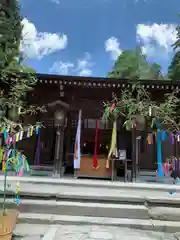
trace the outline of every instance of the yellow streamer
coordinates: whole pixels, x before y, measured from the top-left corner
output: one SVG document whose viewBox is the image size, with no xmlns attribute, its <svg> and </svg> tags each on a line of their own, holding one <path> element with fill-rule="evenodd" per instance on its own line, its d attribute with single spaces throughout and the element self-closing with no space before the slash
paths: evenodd
<svg viewBox="0 0 180 240">
<path fill-rule="evenodd" d="M 113 126 L 112 132 L 111 145 L 110 149 L 106 162 L 106 168 L 108 169 L 110 165 L 110 158 L 113 153 L 115 153 L 117 141 L 117 132 L 116 121 L 114 121 Z"/>
<path fill-rule="evenodd" d="M 34 127 L 32 125 L 30 128 L 30 136 L 34 135 L 33 134 Z"/>
<path fill-rule="evenodd" d="M 4 160 L 3 159 L 2 166 L 2 172 L 5 173 L 6 169 L 6 165 Z"/>
<path fill-rule="evenodd" d="M 19 140 L 20 133 L 18 133 L 20 132 L 16 133 L 16 142 L 20 141 Z"/>
<path fill-rule="evenodd" d="M 1 128 L 1 133 L 4 133 L 4 127 Z"/>
<path fill-rule="evenodd" d="M 2 162 L 4 153 L 4 149 L 2 148 L 0 148 L 0 164 Z"/>
</svg>

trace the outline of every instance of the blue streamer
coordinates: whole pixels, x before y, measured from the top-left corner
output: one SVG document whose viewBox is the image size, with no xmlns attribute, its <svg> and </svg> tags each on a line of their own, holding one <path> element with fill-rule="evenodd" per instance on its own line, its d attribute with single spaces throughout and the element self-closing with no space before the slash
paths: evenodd
<svg viewBox="0 0 180 240">
<path fill-rule="evenodd" d="M 168 140 L 168 136 L 166 132 L 167 131 L 162 131 L 162 136 L 161 134 L 162 140 L 163 141 Z"/>
<path fill-rule="evenodd" d="M 15 203 L 18 207 L 20 204 L 20 200 L 19 196 L 16 196 L 15 201 Z"/>
<path fill-rule="evenodd" d="M 4 139 L 6 142 L 7 136 L 7 130 L 5 128 L 4 133 Z"/>
<path fill-rule="evenodd" d="M 161 132 L 159 128 L 157 130 L 157 155 L 158 171 L 158 177 L 162 177 L 164 174 L 163 175 L 162 160 L 162 153 L 161 138 Z"/>
<path fill-rule="evenodd" d="M 13 149 L 11 155 L 13 161 L 15 158 L 15 149 Z"/>
<path fill-rule="evenodd" d="M 19 173 L 22 165 L 22 155 L 20 153 L 18 157 L 18 162 L 17 171 L 15 172 Z"/>
</svg>

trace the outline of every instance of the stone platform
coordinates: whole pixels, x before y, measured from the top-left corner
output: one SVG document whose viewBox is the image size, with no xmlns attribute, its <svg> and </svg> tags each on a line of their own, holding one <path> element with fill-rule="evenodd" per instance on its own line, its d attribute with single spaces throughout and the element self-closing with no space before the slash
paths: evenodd
<svg viewBox="0 0 180 240">
<path fill-rule="evenodd" d="M 177 232 L 172 234 L 159 232 L 139 230 L 135 229 L 114 227 L 100 226 L 93 225 L 91 226 L 83 225 L 83 224 L 79 226 L 75 225 L 65 225 L 67 226 L 59 225 L 54 225 L 49 227 L 48 225 L 18 224 L 14 232 L 14 240 L 53 240 L 60 240 L 58 239 L 67 240 L 127 240 L 131 239 L 136 240 L 180 240 L 180 233 Z"/>
</svg>

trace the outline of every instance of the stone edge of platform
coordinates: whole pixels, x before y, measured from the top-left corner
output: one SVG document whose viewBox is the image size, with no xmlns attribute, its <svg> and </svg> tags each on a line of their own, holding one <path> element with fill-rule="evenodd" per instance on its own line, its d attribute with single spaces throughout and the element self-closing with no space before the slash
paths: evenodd
<svg viewBox="0 0 180 240">
<path fill-rule="evenodd" d="M 87 187 L 116 188 L 134 189 L 151 190 L 156 190 L 160 191 L 167 190 L 171 190 L 173 185 L 174 190 L 180 191 L 180 185 L 164 184 L 156 183 L 150 184 L 152 183 L 143 183 L 137 182 L 133 183 L 129 182 L 128 183 L 120 182 L 115 182 L 109 181 L 99 180 L 71 179 L 57 179 L 38 177 L 24 177 L 8 176 L 8 181 L 20 181 L 23 183 L 40 184 L 61 185 L 68 186 Z M 0 175 L 0 181 L 3 181 L 4 177 Z"/>
<path fill-rule="evenodd" d="M 179 232 L 180 226 L 180 222 L 163 221 L 157 220 L 152 220 L 130 219 L 108 218 L 93 217 L 73 216 L 62 216 L 58 215 L 42 214 L 29 214 L 23 213 L 19 215 L 18 223 L 37 224 L 43 224 L 54 225 L 58 224 L 65 225 L 98 225 L 109 226 L 124 227 L 137 229 L 144 230 L 157 231 L 170 233 Z"/>
</svg>

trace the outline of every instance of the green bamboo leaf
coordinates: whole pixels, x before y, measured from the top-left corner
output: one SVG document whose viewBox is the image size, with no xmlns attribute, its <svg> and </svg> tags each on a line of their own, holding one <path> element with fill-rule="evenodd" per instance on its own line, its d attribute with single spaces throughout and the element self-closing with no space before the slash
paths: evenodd
<svg viewBox="0 0 180 240">
<path fill-rule="evenodd" d="M 156 122 L 156 118 L 153 118 L 151 122 L 151 128 L 153 128 L 154 127 Z"/>
</svg>

